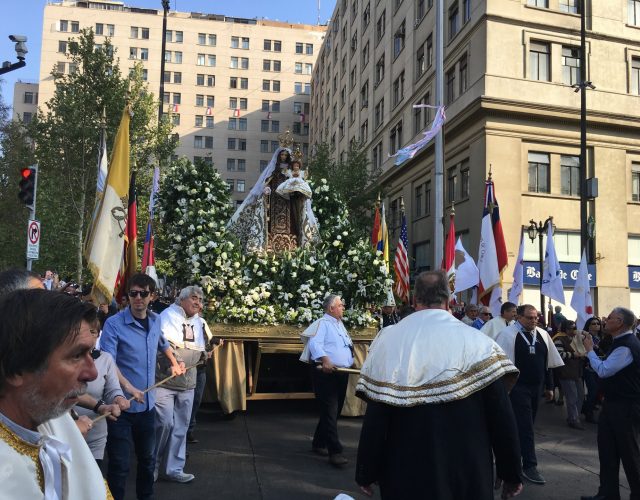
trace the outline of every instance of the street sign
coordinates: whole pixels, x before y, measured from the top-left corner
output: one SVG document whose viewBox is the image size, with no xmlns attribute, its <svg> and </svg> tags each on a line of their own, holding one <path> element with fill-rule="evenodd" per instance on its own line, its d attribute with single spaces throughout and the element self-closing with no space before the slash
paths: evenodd
<svg viewBox="0 0 640 500">
<path fill-rule="evenodd" d="M 40 222 L 35 220 L 28 220 L 28 229 L 27 233 L 28 237 L 27 242 L 27 259 L 36 260 L 39 258 L 40 229 Z"/>
</svg>

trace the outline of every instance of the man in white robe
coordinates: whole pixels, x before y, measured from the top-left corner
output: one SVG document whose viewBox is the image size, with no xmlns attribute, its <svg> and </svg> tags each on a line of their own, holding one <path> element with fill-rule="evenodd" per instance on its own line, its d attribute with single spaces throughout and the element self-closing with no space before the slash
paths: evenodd
<svg viewBox="0 0 640 500">
<path fill-rule="evenodd" d="M 91 355 L 94 341 L 90 326 L 96 317 L 95 308 L 66 295 L 42 290 L 18 290 L 0 299 L 0 375 L 0 462 L 3 472 L 0 500 L 12 500 L 22 498 L 52 500 L 101 499 L 111 498 L 99 469 L 77 427 L 67 412 L 85 391 L 87 383 L 98 375 Z"/>
<path fill-rule="evenodd" d="M 501 307 L 500 316 L 487 321 L 480 330 L 494 341 L 499 333 L 515 321 L 517 305 L 511 302 L 505 302 Z"/>
</svg>

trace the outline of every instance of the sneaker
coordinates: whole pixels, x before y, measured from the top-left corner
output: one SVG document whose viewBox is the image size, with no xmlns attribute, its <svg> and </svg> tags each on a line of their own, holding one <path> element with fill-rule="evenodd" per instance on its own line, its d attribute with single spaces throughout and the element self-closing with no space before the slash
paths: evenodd
<svg viewBox="0 0 640 500">
<path fill-rule="evenodd" d="M 531 482 L 535 484 L 545 484 L 546 482 L 544 478 L 538 471 L 535 466 L 523 470 L 523 474 L 524 478 Z"/>
<path fill-rule="evenodd" d="M 329 463 L 334 466 L 336 467 L 340 467 L 340 468 L 345 466 L 348 464 L 348 460 L 341 454 L 334 454 L 329 456 Z"/>
<path fill-rule="evenodd" d="M 166 477 L 166 480 L 169 481 L 181 483 L 188 483 L 194 480 L 195 478 L 194 474 L 189 474 L 182 472 L 169 476 Z"/>
<path fill-rule="evenodd" d="M 157 482 L 158 478 L 158 470 L 154 470 L 154 471 L 153 477 L 154 483 Z"/>
</svg>

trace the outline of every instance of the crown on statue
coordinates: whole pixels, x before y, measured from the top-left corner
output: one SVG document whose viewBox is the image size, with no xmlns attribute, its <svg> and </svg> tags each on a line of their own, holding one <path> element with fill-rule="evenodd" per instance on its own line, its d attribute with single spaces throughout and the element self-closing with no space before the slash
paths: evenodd
<svg viewBox="0 0 640 500">
<path fill-rule="evenodd" d="M 295 160 L 301 161 L 303 157 L 303 153 L 301 152 L 300 147 L 299 145 L 296 145 L 295 149 L 292 153 L 292 158 Z"/>
<path fill-rule="evenodd" d="M 291 133 L 289 129 L 287 129 L 285 133 L 278 135 L 278 137 L 279 143 L 281 147 L 289 148 L 290 149 L 292 147 L 293 143 L 293 138 Z"/>
</svg>

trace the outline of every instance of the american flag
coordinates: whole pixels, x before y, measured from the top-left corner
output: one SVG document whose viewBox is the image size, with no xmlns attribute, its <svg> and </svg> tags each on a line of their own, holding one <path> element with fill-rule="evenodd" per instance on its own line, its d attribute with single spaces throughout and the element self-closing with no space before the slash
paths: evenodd
<svg viewBox="0 0 640 500">
<path fill-rule="evenodd" d="M 408 245 L 406 217 L 404 213 L 402 215 L 402 223 L 398 243 L 395 254 L 394 265 L 396 279 L 394 292 L 402 301 L 409 302 L 409 290 L 410 286 L 409 273 L 409 264 L 407 251 Z"/>
</svg>

